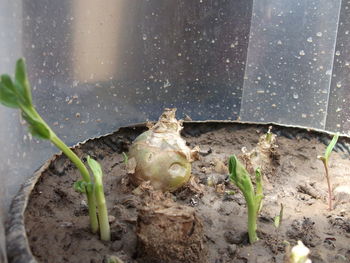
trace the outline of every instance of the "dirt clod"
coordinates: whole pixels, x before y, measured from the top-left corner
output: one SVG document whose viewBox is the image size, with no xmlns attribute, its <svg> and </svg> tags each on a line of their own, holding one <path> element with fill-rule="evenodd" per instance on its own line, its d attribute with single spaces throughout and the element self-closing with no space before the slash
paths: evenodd
<svg viewBox="0 0 350 263">
<path fill-rule="evenodd" d="M 162 202 L 155 202 L 141 208 L 139 212 L 137 228 L 138 244 L 138 257 L 144 262 L 161 262 L 168 263 L 192 262 L 194 263 L 207 262 L 207 254 L 203 242 L 203 224 L 196 214 L 194 209 L 187 206 L 179 205 L 169 199 Z"/>
</svg>

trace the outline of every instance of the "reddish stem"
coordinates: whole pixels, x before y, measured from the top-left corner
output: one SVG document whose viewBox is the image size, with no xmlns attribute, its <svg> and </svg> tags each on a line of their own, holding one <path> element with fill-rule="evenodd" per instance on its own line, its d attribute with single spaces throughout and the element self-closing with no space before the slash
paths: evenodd
<svg viewBox="0 0 350 263">
<path fill-rule="evenodd" d="M 333 210 L 333 206 L 332 201 L 333 200 L 332 189 L 330 181 L 328 169 L 328 165 L 327 160 L 323 160 L 323 162 L 325 169 L 326 174 L 325 175 L 327 181 L 328 187 L 329 201 L 328 199 L 329 207 L 329 211 Z"/>
</svg>

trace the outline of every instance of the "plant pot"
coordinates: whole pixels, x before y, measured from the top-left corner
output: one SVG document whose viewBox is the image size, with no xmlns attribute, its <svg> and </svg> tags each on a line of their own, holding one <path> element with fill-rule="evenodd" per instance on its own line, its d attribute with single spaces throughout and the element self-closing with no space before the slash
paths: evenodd
<svg viewBox="0 0 350 263">
<path fill-rule="evenodd" d="M 6 227 L 7 237 L 7 252 L 10 263 L 59 262 L 101 262 L 113 254 L 125 262 L 197 262 L 215 262 L 258 262 L 283 262 L 286 246 L 285 240 L 293 245 L 300 239 L 311 249 L 311 258 L 317 262 L 345 262 L 350 259 L 350 251 L 348 247 L 350 240 L 350 194 L 346 190 L 350 185 L 349 138 L 341 137 L 330 159 L 330 172 L 336 200 L 334 210 L 327 211 L 327 187 L 322 163 L 317 159 L 317 155 L 322 155 L 331 136 L 326 133 L 299 128 L 274 125 L 272 131 L 278 136 L 275 147 L 264 163 L 260 163 L 263 167 L 264 201 L 258 222 L 258 235 L 260 240 L 250 245 L 247 238 L 247 213 L 244 199 L 238 189 L 228 181 L 227 159 L 231 154 L 242 155 L 242 147 L 246 153 L 255 149 L 260 137 L 268 131 L 268 125 L 233 122 L 185 122 L 182 135 L 191 146 L 200 146 L 200 160 L 193 163 L 192 174 L 195 179 L 181 189 L 158 198 L 151 192 L 154 203 L 146 205 L 137 188 L 128 183 L 128 176 L 123 163 L 122 152 L 126 152 L 131 142 L 146 129 L 144 124 L 123 128 L 112 134 L 89 140 L 74 147 L 74 151 L 81 157 L 89 155 L 101 162 L 105 175 L 105 190 L 112 231 L 112 242 L 101 242 L 98 236 L 90 233 L 84 197 L 73 190 L 71 184 L 80 177 L 76 170 L 66 157 L 57 154 L 47 162 L 24 184 L 12 203 Z M 181 220 L 170 218 L 168 222 L 181 222 L 180 230 L 189 225 L 186 220 L 192 220 L 190 225 L 197 227 L 185 233 L 188 238 L 182 238 L 170 227 L 154 227 L 167 225 L 164 208 L 174 207 L 163 202 L 174 202 L 175 210 L 188 211 L 191 216 L 181 214 Z M 279 214 L 281 202 L 284 206 L 283 221 L 277 229 L 274 225 L 274 217 Z M 193 233 L 199 236 L 184 246 L 181 242 L 188 240 Z M 163 252 L 158 255 L 150 252 L 158 247 Z M 160 240 L 151 236 L 156 230 Z M 144 230 L 151 225 L 152 231 Z"/>
</svg>

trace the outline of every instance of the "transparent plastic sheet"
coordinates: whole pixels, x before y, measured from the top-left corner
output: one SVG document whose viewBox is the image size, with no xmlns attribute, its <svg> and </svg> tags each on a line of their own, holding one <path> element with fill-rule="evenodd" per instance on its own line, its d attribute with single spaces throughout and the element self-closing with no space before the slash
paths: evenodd
<svg viewBox="0 0 350 263">
<path fill-rule="evenodd" d="M 328 102 L 333 66 L 333 61 L 341 2 L 340 0 L 324 1 L 309 1 L 268 0 L 264 1 L 254 1 L 247 60 L 246 67 L 240 116 L 243 121 L 272 122 L 324 129 L 326 124 Z"/>
<path fill-rule="evenodd" d="M 3 8 L 6 27 L 0 38 L 0 43 L 5 45 L 1 59 L 4 63 L 0 67 L 1 72 L 13 72 L 14 64 L 17 58 L 22 55 L 26 58 L 29 75 L 33 90 L 33 99 L 38 111 L 54 130 L 69 146 L 88 138 L 111 132 L 123 125 L 157 119 L 165 107 L 178 107 L 177 117 L 183 118 L 187 115 L 195 120 L 218 119 L 238 119 L 243 82 L 244 66 L 248 43 L 252 2 L 247 0 L 213 2 L 209 1 L 113 1 L 65 1 L 41 0 L 39 1 L 11 1 Z M 57 150 L 47 142 L 38 140 L 28 135 L 26 127 L 22 125 L 17 111 L 0 107 L 0 135 L 2 148 L 0 155 L 5 165 L 0 168 L 1 173 L 11 175 L 6 184 L 6 206 L 26 178 Z"/>
<path fill-rule="evenodd" d="M 349 9 L 347 1 L 334 0 L 308 1 L 267 0 L 254 2 L 245 0 L 229 1 L 216 1 L 154 0 L 150 1 L 122 0 L 97 1 L 93 0 L 63 1 L 45 0 L 33 1 L 5 0 L 0 2 L 0 72 L 12 73 L 16 59 L 21 56 L 26 56 L 35 105 L 44 118 L 67 144 L 72 145 L 88 138 L 111 132 L 124 125 L 149 120 L 156 120 L 164 107 L 178 107 L 178 118 L 188 116 L 195 120 L 234 120 L 238 118 L 248 121 L 273 122 L 339 131 L 350 134 L 348 102 L 350 98 L 349 85 Z M 6 211 L 11 199 L 21 184 L 57 150 L 47 142 L 37 140 L 29 135 L 17 112 L 0 106 L 0 179 L 4 188 L 0 194 Z M 0 231 L 0 247 L 4 247 Z M 4 213 L 0 213 L 0 218 L 4 220 Z"/>
<path fill-rule="evenodd" d="M 350 96 L 350 39 L 350 1 L 342 1 L 340 13 L 335 51 L 333 70 L 332 74 L 331 89 L 328 105 L 326 130 L 338 131 L 350 135 L 350 110 L 349 106 Z"/>
</svg>

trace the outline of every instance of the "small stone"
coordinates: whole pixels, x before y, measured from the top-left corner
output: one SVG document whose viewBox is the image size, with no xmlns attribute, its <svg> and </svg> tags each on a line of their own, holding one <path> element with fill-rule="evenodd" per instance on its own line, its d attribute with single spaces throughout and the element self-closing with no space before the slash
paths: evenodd
<svg viewBox="0 0 350 263">
<path fill-rule="evenodd" d="M 123 246 L 123 241 L 121 240 L 117 240 L 113 242 L 112 246 L 112 250 L 116 252 L 121 250 Z"/>
<path fill-rule="evenodd" d="M 112 223 L 116 221 L 116 217 L 111 215 L 108 216 L 109 223 Z"/>
<path fill-rule="evenodd" d="M 82 200 L 80 203 L 81 208 L 88 208 L 87 203 L 85 200 Z"/>
<path fill-rule="evenodd" d="M 214 159 L 214 166 L 215 164 L 214 168 L 215 172 L 221 174 L 225 175 L 229 173 L 228 169 L 224 163 L 220 160 L 216 159 Z"/>
<path fill-rule="evenodd" d="M 238 233 L 236 233 L 232 231 L 227 231 L 224 233 L 224 237 L 227 243 L 232 244 L 241 244 L 242 242 L 242 235 Z"/>
<path fill-rule="evenodd" d="M 212 154 L 212 149 L 210 147 L 206 147 L 202 148 L 204 147 L 202 146 L 199 151 L 199 155 L 204 156 L 206 156 L 210 154 L 211 152 Z"/>
<path fill-rule="evenodd" d="M 334 189 L 334 196 L 338 203 L 349 203 L 350 201 L 350 186 L 348 185 L 340 185 Z"/>
<path fill-rule="evenodd" d="M 348 262 L 347 258 L 343 255 L 339 254 L 338 253 L 335 257 L 335 259 L 336 261 L 334 262 Z"/>
<path fill-rule="evenodd" d="M 237 245 L 235 244 L 231 244 L 229 245 L 228 245 L 227 249 L 230 256 L 233 257 L 236 253 L 237 249 Z"/>
<path fill-rule="evenodd" d="M 73 223 L 71 222 L 63 222 L 59 225 L 62 227 L 64 227 L 69 228 L 73 226 Z"/>
</svg>

